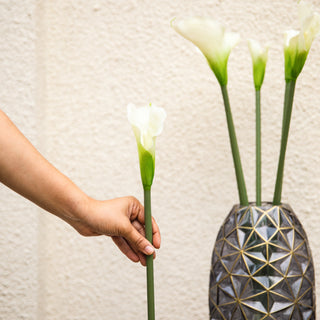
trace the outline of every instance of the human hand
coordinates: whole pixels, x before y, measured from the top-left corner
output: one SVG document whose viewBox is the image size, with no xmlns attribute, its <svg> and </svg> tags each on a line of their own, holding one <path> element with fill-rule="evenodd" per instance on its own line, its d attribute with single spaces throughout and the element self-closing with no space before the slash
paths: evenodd
<svg viewBox="0 0 320 320">
<path fill-rule="evenodd" d="M 72 217 L 63 218 L 81 234 L 84 236 L 92 236 L 105 235 L 110 236 L 122 252 L 131 260 L 135 262 L 141 262 L 142 265 L 146 266 L 146 259 L 145 255 L 155 255 L 155 248 L 159 250 L 161 240 L 158 226 L 152 217 L 153 239 L 153 245 L 145 238 L 144 219 L 144 209 L 141 203 L 135 197 L 123 197 L 110 200 L 102 201 L 95 200 L 91 198 L 87 198 L 78 208 L 78 213 Z"/>
<path fill-rule="evenodd" d="M 5 114 L 0 109 L 0 165 L 0 181 L 16 192 L 27 198 L 50 213 L 54 214 L 67 222 L 81 234 L 85 236 L 104 235 L 111 236 L 115 243 L 126 256 L 134 262 L 140 261 L 144 266 L 146 262 L 145 255 L 154 254 L 154 248 L 160 248 L 160 235 L 158 226 L 153 219 L 153 246 L 145 239 L 144 224 L 144 208 L 135 197 L 127 197 L 104 201 L 94 200 L 86 195 L 68 178 L 49 163 L 25 137 Z"/>
</svg>

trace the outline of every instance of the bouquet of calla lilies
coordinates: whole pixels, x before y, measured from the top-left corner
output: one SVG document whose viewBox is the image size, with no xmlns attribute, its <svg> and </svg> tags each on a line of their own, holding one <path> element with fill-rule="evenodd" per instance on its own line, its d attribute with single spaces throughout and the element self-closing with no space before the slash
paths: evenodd
<svg viewBox="0 0 320 320">
<path fill-rule="evenodd" d="M 182 20 L 174 19 L 171 24 L 176 31 L 185 38 L 197 46 L 202 52 L 206 58 L 209 65 L 216 77 L 220 85 L 224 103 L 231 147 L 238 189 L 240 204 L 245 206 L 248 205 L 248 200 L 246 188 L 233 121 L 229 100 L 227 86 L 228 81 L 227 64 L 232 49 L 236 46 L 240 39 L 240 35 L 228 31 L 216 21 L 206 18 L 193 17 Z M 313 12 L 311 5 L 301 0 L 298 5 L 299 9 L 299 14 L 300 30 L 291 30 L 285 33 L 284 53 L 285 67 L 285 80 L 286 84 L 284 102 L 281 143 L 280 152 L 273 202 L 274 205 L 280 205 L 281 199 L 285 156 L 288 138 L 293 101 L 296 81 L 303 68 L 313 41 L 320 30 L 320 15 Z M 264 77 L 268 54 L 268 47 L 262 47 L 257 41 L 249 40 L 248 43 L 252 58 L 253 66 L 253 74 L 256 97 L 256 205 L 261 205 L 261 127 L 260 92 Z"/>
</svg>

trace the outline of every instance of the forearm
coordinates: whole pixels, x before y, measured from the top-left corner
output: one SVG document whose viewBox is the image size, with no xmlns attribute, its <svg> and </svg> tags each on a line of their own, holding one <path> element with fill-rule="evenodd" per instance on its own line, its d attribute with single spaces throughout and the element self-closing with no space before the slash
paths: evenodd
<svg viewBox="0 0 320 320">
<path fill-rule="evenodd" d="M 0 181 L 10 188 L 38 205 L 48 211 L 64 219 L 67 217 L 76 219 L 75 214 L 87 199 L 86 195 L 69 179 L 52 166 L 31 144 L 16 127 L 6 115 L 0 109 Z"/>
<path fill-rule="evenodd" d="M 128 258 L 135 262 L 140 261 L 144 266 L 146 260 L 145 256 L 154 253 L 154 248 L 160 248 L 160 235 L 158 226 L 153 219 L 153 239 L 154 247 L 144 236 L 144 209 L 140 202 L 134 197 L 126 197 L 103 201 L 94 200 L 81 191 L 74 183 L 55 168 L 36 150 L 5 114 L 0 109 L 0 181 L 16 192 L 27 198 L 47 211 L 63 219 L 84 236 L 110 235 L 118 247 Z"/>
</svg>

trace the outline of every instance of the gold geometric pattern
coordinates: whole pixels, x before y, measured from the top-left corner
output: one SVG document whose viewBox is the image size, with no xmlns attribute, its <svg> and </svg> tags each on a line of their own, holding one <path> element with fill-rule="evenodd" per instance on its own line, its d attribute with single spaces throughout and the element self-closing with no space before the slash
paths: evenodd
<svg viewBox="0 0 320 320">
<path fill-rule="evenodd" d="M 289 205 L 274 206 L 269 203 L 264 203 L 258 207 L 253 204 L 244 207 L 238 205 L 233 207 L 220 230 L 215 245 L 212 257 L 212 265 L 210 275 L 209 300 L 210 320 L 239 320 L 243 319 L 282 320 L 290 319 L 295 320 L 315 319 L 315 295 L 314 268 L 311 253 L 306 235 L 301 224 Z"/>
</svg>

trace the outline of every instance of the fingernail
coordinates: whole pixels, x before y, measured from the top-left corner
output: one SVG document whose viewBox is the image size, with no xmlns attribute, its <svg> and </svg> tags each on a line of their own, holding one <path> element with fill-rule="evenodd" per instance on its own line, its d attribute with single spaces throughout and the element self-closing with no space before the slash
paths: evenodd
<svg viewBox="0 0 320 320">
<path fill-rule="evenodd" d="M 145 248 L 145 252 L 148 256 L 149 255 L 153 254 L 154 250 L 154 248 L 150 246 L 146 246 Z"/>
</svg>

